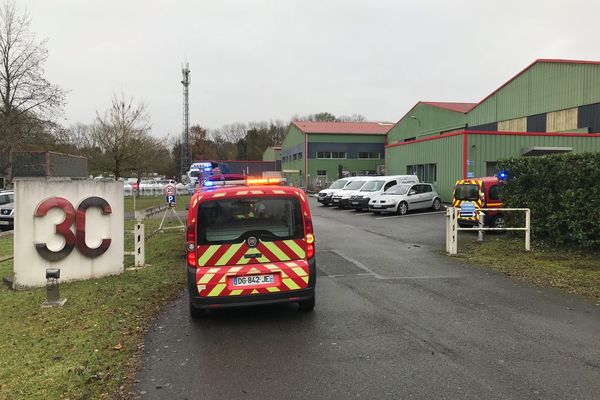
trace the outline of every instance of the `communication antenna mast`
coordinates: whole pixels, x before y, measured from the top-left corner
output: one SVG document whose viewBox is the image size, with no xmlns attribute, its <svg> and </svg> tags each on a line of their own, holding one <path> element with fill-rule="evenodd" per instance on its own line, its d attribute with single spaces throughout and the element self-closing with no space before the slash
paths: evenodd
<svg viewBox="0 0 600 400">
<path fill-rule="evenodd" d="M 183 125 L 181 149 L 181 176 L 185 175 L 191 164 L 191 158 L 189 140 L 189 90 L 188 88 L 191 82 L 190 76 L 189 63 L 186 62 L 185 67 L 182 66 L 182 72 L 183 78 L 181 82 L 183 86 Z"/>
</svg>

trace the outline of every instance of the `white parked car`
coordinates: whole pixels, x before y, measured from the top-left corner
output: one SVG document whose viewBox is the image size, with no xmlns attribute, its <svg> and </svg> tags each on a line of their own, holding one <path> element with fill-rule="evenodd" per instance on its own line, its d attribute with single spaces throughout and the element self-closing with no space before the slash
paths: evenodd
<svg viewBox="0 0 600 400">
<path fill-rule="evenodd" d="M 348 185 L 354 180 L 358 179 L 360 177 L 348 177 L 346 178 L 339 179 L 332 183 L 329 188 L 319 191 L 317 197 L 317 201 L 322 204 L 326 206 L 331 204 L 332 197 L 334 193 L 342 189 Z"/>
<path fill-rule="evenodd" d="M 392 187 L 401 184 L 406 184 L 419 183 L 419 178 L 415 175 L 399 175 L 395 176 L 381 176 L 368 182 L 357 192 L 351 195 L 349 207 L 359 210 L 368 209 L 370 199 L 380 195 Z"/>
<path fill-rule="evenodd" d="M 427 183 L 420 183 L 418 184 L 405 184 L 394 186 L 379 196 L 372 198 L 369 202 L 369 210 L 376 214 L 383 212 L 393 212 L 402 215 L 406 214 L 409 210 L 424 209 L 430 208 L 436 211 L 441 210 L 441 201 L 439 195 L 431 184 Z"/>
<path fill-rule="evenodd" d="M 364 176 L 362 177 L 358 177 L 351 182 L 342 189 L 337 191 L 332 195 L 332 199 L 331 204 L 338 207 L 343 208 L 349 206 L 351 196 L 358 192 L 367 182 L 374 180 L 381 177 L 375 176 Z"/>
</svg>

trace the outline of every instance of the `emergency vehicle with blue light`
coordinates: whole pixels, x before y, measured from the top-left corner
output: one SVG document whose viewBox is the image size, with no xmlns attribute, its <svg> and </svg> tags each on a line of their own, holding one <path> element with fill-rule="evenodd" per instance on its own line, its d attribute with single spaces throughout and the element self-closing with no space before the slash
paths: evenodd
<svg viewBox="0 0 600 400">
<path fill-rule="evenodd" d="M 479 224 L 479 209 L 483 208 L 488 209 L 495 209 L 502 208 L 503 204 L 500 196 L 501 187 L 506 177 L 506 173 L 502 171 L 498 176 L 493 176 L 458 180 L 455 185 L 452 201 L 452 207 L 461 209 L 458 215 L 458 224 L 462 227 L 470 227 Z M 505 218 L 500 210 L 489 210 L 484 212 L 484 224 L 497 228 L 503 228 L 505 225 Z"/>
<path fill-rule="evenodd" d="M 306 194 L 300 189 L 279 185 L 282 180 L 278 178 L 246 178 L 241 181 L 211 181 L 191 197 L 187 220 L 187 275 L 190 315 L 199 318 L 208 309 L 250 305 L 293 302 L 298 303 L 301 310 L 312 310 L 315 305 L 316 268 L 314 235 L 311 215 Z"/>
</svg>

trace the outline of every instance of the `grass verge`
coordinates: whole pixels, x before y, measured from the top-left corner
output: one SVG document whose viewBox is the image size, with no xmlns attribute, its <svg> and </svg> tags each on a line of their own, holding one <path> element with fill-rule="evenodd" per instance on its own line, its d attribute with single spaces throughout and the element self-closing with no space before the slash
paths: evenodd
<svg viewBox="0 0 600 400">
<path fill-rule="evenodd" d="M 165 196 L 143 196 L 135 198 L 135 209 L 140 210 L 153 206 L 157 205 L 164 204 L 165 200 Z M 185 207 L 189 202 L 191 196 L 187 195 L 177 196 L 176 210 L 181 211 L 185 210 Z M 133 197 L 129 196 L 124 198 L 124 212 L 134 212 L 134 201 Z"/>
<path fill-rule="evenodd" d="M 532 247 L 532 251 L 524 251 L 524 243 L 522 238 L 517 239 L 508 235 L 488 235 L 483 243 L 478 243 L 470 238 L 466 238 L 460 241 L 458 258 L 472 264 L 489 268 L 517 278 L 531 282 L 538 285 L 559 288 L 568 292 L 600 299 L 600 258 L 598 254 L 593 255 L 560 249 L 554 249 L 538 245 Z"/>
<path fill-rule="evenodd" d="M 146 242 L 146 261 L 152 265 L 144 269 L 126 271 L 121 275 L 85 281 L 60 284 L 61 297 L 69 299 L 64 307 L 57 309 L 41 309 L 40 305 L 45 298 L 45 288 L 18 293 L 3 286 L 0 289 L 0 399 L 94 399 L 126 397 L 141 356 L 140 343 L 149 324 L 167 302 L 176 296 L 184 286 L 185 278 L 183 251 L 183 233 L 174 231 L 167 231 Z M 12 236 L 0 237 L 0 251 L 12 251 Z M 13 262 L 0 263 L 0 276 L 12 275 Z"/>
</svg>

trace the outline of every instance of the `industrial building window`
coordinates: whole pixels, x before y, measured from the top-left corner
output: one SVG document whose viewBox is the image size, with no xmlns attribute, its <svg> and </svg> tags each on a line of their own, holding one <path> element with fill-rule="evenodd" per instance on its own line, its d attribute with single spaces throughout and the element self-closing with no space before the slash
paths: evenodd
<svg viewBox="0 0 600 400">
<path fill-rule="evenodd" d="M 359 152 L 358 154 L 358 158 L 361 159 L 379 159 L 380 157 L 380 153 L 378 152 Z"/>
<path fill-rule="evenodd" d="M 408 165 L 406 170 L 408 174 L 417 175 L 421 182 L 433 183 L 437 182 L 437 164 L 419 164 L 417 165 Z"/>
<path fill-rule="evenodd" d="M 327 176 L 327 171 L 325 170 L 318 170 L 317 172 L 317 176 Z"/>
<path fill-rule="evenodd" d="M 317 158 L 324 159 L 345 159 L 346 157 L 346 153 L 344 152 L 317 152 Z"/>
<path fill-rule="evenodd" d="M 487 162 L 486 163 L 486 176 L 495 176 L 498 171 L 497 165 L 497 161 L 489 161 Z"/>
</svg>

